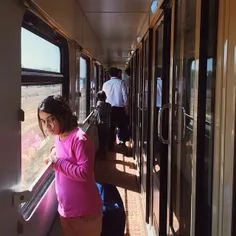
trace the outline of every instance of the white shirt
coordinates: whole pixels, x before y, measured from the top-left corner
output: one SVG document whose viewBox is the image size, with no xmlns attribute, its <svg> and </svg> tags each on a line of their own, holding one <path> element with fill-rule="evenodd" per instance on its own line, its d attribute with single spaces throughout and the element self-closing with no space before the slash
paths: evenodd
<svg viewBox="0 0 236 236">
<path fill-rule="evenodd" d="M 127 88 L 125 84 L 125 82 L 118 78 L 112 77 L 111 78 L 111 79 L 105 82 L 102 89 L 106 94 L 107 97 L 106 102 L 110 103 L 112 105 L 110 106 L 124 107 L 124 105 L 127 105 Z"/>
<path fill-rule="evenodd" d="M 157 77 L 157 82 L 156 87 L 157 85 L 156 96 L 156 107 L 159 107 L 159 109 L 162 105 L 162 81 L 160 77 Z"/>
</svg>

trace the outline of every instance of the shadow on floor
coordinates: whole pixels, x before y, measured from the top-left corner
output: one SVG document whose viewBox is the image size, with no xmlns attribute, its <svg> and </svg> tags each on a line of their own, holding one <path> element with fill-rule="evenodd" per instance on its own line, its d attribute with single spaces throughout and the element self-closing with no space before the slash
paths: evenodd
<svg viewBox="0 0 236 236">
<path fill-rule="evenodd" d="M 115 145 L 114 150 L 113 152 L 116 153 L 122 154 L 127 157 L 131 157 L 132 159 L 133 155 L 133 149 L 130 147 L 128 147 L 124 145 Z"/>
<path fill-rule="evenodd" d="M 128 148 L 123 145 L 116 145 L 113 152 L 108 152 L 105 158 L 97 156 L 96 160 L 95 169 L 95 175 L 96 181 L 100 182 L 113 184 L 117 186 L 122 198 L 125 207 L 126 219 L 126 227 L 124 236 L 146 236 L 145 220 L 144 221 L 140 195 L 138 187 L 137 175 L 137 171 L 135 162 L 132 156 L 132 149 Z M 127 158 L 127 152 L 131 153 Z"/>
<path fill-rule="evenodd" d="M 127 189 L 135 192 L 139 192 L 138 189 L 137 179 L 136 172 L 136 167 L 132 158 L 130 161 L 126 159 L 124 155 L 115 153 L 116 152 L 108 152 L 107 156 L 105 160 L 102 158 L 98 156 L 97 159 L 95 166 L 95 177 L 97 181 L 105 183 L 110 183 L 115 185 L 124 189 Z"/>
</svg>

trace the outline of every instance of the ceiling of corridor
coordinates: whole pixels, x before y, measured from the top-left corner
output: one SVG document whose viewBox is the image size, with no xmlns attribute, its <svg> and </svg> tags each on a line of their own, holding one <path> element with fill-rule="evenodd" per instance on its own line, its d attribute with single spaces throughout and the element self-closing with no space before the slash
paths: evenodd
<svg viewBox="0 0 236 236">
<path fill-rule="evenodd" d="M 109 65 L 118 65 L 116 66 L 124 65 L 128 58 L 133 45 L 136 41 L 143 23 L 147 18 L 150 5 L 153 0 L 78 0 L 81 7 L 92 28 L 100 41 L 100 42 L 103 47 L 106 54 L 106 60 Z"/>
</svg>

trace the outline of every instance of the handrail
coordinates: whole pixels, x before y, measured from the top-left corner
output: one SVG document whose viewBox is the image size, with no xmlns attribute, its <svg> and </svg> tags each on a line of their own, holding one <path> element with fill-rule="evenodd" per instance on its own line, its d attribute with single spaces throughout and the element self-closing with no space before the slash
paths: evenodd
<svg viewBox="0 0 236 236">
<path fill-rule="evenodd" d="M 82 125 L 83 125 L 91 118 L 94 113 L 94 109 L 83 122 Z"/>
</svg>

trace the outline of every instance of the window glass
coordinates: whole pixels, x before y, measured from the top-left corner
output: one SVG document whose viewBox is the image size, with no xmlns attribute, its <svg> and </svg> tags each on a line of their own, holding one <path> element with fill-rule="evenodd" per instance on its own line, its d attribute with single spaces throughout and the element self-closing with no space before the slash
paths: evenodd
<svg viewBox="0 0 236 236">
<path fill-rule="evenodd" d="M 203 152 L 198 157 L 201 161 L 201 166 L 200 167 L 201 171 L 199 175 L 201 179 L 201 184 L 200 193 L 201 199 L 198 201 L 201 201 L 201 207 L 198 215 L 201 221 L 197 220 L 202 227 L 198 227 L 198 233 L 196 230 L 196 235 L 201 235 L 203 236 L 212 234 L 212 214 L 214 207 L 212 203 L 212 196 L 213 182 L 212 178 L 213 174 L 214 156 L 214 136 L 215 116 L 214 112 L 215 102 L 215 85 L 216 77 L 217 45 L 218 21 L 217 17 L 218 13 L 218 0 L 209 0 L 208 2 L 207 19 L 205 19 L 205 24 L 207 24 L 207 28 L 205 32 L 207 32 L 203 41 L 206 43 L 206 47 L 203 48 L 206 49 L 206 72 L 206 83 L 204 89 L 200 92 L 205 93 L 205 105 L 203 102 L 203 106 L 205 106 L 205 137 L 204 144 L 201 144 L 201 149 L 203 146 Z"/>
<path fill-rule="evenodd" d="M 86 118 L 87 113 L 86 110 L 87 105 L 86 101 L 87 101 L 86 97 L 87 91 L 87 62 L 84 58 L 80 57 L 80 93 L 81 95 L 79 105 L 79 123 L 82 123 Z"/>
<path fill-rule="evenodd" d="M 98 67 L 99 71 L 99 87 L 98 85 L 100 91 L 101 89 L 102 91 L 103 81 L 103 68 L 102 67 Z"/>
<path fill-rule="evenodd" d="M 97 83 L 96 85 L 97 81 L 97 69 L 96 65 L 93 65 L 93 79 L 91 80 L 90 87 L 91 85 L 90 90 L 90 111 L 92 111 L 96 106 L 96 93 Z"/>
<path fill-rule="evenodd" d="M 194 90 L 195 74 L 198 69 L 195 59 L 195 51 L 196 35 L 198 28 L 196 31 L 196 22 L 197 16 L 196 12 L 197 0 L 187 1 L 189 0 L 176 0 L 175 3 L 175 41 L 173 72 L 173 100 L 174 108 L 172 120 L 172 137 L 173 143 L 172 148 L 171 173 L 171 210 L 170 223 L 172 232 L 171 235 L 191 235 L 191 206 L 192 200 L 191 196 L 192 190 L 195 186 L 193 186 L 192 175 L 194 166 L 193 162 L 194 158 L 193 153 L 193 131 L 192 124 L 193 108 L 196 101 L 194 94 Z M 186 122 L 183 126 L 184 118 Z"/>
<path fill-rule="evenodd" d="M 57 95 L 61 94 L 62 88 L 61 83 L 56 85 L 26 86 L 21 86 L 21 107 L 24 111 L 25 115 L 25 119 L 22 123 L 21 129 L 22 159 L 22 185 L 27 188 L 31 187 L 34 183 L 40 176 L 45 170 L 46 166 L 44 159 L 49 155 L 51 147 L 53 146 L 53 138 L 51 137 L 44 138 L 41 131 L 38 126 L 37 109 L 40 102 L 45 98 L 50 95 Z"/>
<path fill-rule="evenodd" d="M 22 68 L 32 69 L 37 70 L 60 73 L 60 68 L 61 62 L 60 55 L 60 51 L 59 47 L 49 42 L 35 34 L 29 31 L 24 28 L 21 28 L 21 58 Z"/>
<path fill-rule="evenodd" d="M 206 90 L 207 88 L 206 95 L 206 121 L 211 121 L 212 105 L 212 82 L 214 78 L 213 77 L 213 58 L 208 58 L 207 61 L 207 73 Z M 187 102 L 189 102 L 187 112 L 192 118 L 193 116 L 194 98 L 194 81 L 195 65 L 196 61 L 195 60 L 191 62 L 191 68 L 189 84 L 189 89 L 190 93 L 188 98 L 187 96 Z"/>
<path fill-rule="evenodd" d="M 213 87 L 214 89 L 213 85 L 215 78 L 215 76 L 213 72 L 214 65 L 213 64 L 213 58 L 209 58 L 207 61 L 207 72 L 206 91 L 206 121 L 207 121 L 211 122 L 212 110 L 212 92 L 214 92 Z"/>
<path fill-rule="evenodd" d="M 150 81 L 148 80 L 149 66 L 149 61 L 150 59 L 148 55 L 149 55 L 149 38 L 147 38 L 144 43 L 143 60 L 143 80 L 142 107 L 143 110 L 142 115 L 142 124 L 143 128 L 142 133 L 142 141 L 144 153 L 147 154 L 147 149 L 149 144 L 148 131 L 149 113 L 148 108 L 149 110 L 149 102 L 148 104 L 149 96 L 149 83 Z"/>
<path fill-rule="evenodd" d="M 186 110 L 187 114 L 191 116 L 192 117 L 193 117 L 194 101 L 194 84 L 195 72 L 195 68 L 196 62 L 195 60 L 191 63 L 190 80 L 185 82 L 188 84 L 188 83 L 190 84 L 186 86 L 189 86 L 188 91 L 186 91 L 186 94 L 190 93 L 189 94 L 190 98 L 187 98 L 187 102 L 189 103 L 187 107 L 187 108 L 189 107 L 190 108 Z"/>
</svg>

